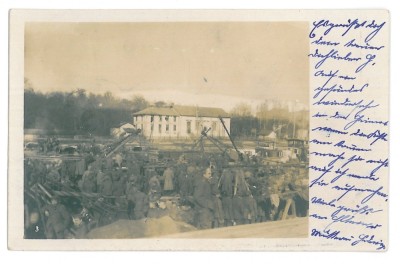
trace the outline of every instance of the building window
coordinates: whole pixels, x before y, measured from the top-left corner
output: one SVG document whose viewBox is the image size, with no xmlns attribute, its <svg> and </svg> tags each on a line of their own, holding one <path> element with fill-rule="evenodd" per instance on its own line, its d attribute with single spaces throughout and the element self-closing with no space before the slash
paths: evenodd
<svg viewBox="0 0 400 264">
<path fill-rule="evenodd" d="M 162 126 L 163 125 L 159 124 L 159 132 L 161 135 L 162 131 Z"/>
<path fill-rule="evenodd" d="M 166 131 L 168 134 L 169 130 L 169 125 L 167 123 L 166 127 Z"/>
<path fill-rule="evenodd" d="M 165 116 L 165 119 L 168 123 L 169 119 L 169 116 L 167 116 L 169 115 Z"/>
<path fill-rule="evenodd" d="M 187 121 L 187 134 L 191 134 L 191 121 Z"/>
<path fill-rule="evenodd" d="M 154 122 L 154 115 L 151 115 L 151 119 L 150 117 L 151 122 Z"/>
<path fill-rule="evenodd" d="M 162 116 L 160 114 L 159 119 L 159 121 L 162 122 Z"/>
<path fill-rule="evenodd" d="M 176 122 L 177 117 L 175 115 L 173 118 L 174 123 L 175 122 Z"/>
<path fill-rule="evenodd" d="M 177 128 L 177 126 L 175 125 L 173 125 L 173 131 L 176 132 Z"/>
</svg>

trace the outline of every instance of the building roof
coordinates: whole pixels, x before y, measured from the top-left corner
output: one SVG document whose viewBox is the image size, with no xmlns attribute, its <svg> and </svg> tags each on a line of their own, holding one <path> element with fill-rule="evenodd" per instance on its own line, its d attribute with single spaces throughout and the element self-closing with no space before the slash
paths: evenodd
<svg viewBox="0 0 400 264">
<path fill-rule="evenodd" d="M 152 106 L 154 107 L 149 107 L 142 110 L 138 112 L 133 113 L 134 116 L 147 115 L 160 115 L 167 116 L 165 115 L 174 116 L 179 116 L 180 114 L 172 107 L 158 107 Z"/>
<path fill-rule="evenodd" d="M 125 128 L 123 129 L 128 128 L 134 128 L 133 124 L 126 122 L 122 123 L 121 123 L 116 127 L 121 128 Z"/>
<path fill-rule="evenodd" d="M 146 115 L 161 115 L 166 116 L 164 115 L 175 116 L 186 116 L 209 117 L 230 117 L 230 115 L 221 108 L 206 107 L 188 106 L 176 105 L 171 106 L 161 107 L 150 107 L 132 114 L 135 116 Z"/>
</svg>

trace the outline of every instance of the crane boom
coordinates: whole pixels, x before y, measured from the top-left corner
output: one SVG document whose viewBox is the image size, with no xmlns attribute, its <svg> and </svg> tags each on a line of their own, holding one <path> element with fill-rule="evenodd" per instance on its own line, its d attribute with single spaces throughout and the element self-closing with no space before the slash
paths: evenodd
<svg viewBox="0 0 400 264">
<path fill-rule="evenodd" d="M 226 126 L 224 122 L 222 117 L 219 117 L 220 120 L 226 132 L 227 133 L 230 140 L 232 144 L 232 145 L 237 153 L 238 153 L 239 157 L 241 157 L 241 153 L 236 146 Z"/>
</svg>

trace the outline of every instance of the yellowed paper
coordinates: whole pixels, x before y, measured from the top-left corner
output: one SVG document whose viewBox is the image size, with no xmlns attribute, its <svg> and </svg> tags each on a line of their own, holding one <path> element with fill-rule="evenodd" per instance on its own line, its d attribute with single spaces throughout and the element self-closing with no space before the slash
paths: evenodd
<svg viewBox="0 0 400 264">
<path fill-rule="evenodd" d="M 389 13 L 384 10 L 239 10 L 235 11 L 163 10 L 152 11 L 12 10 L 10 17 L 10 81 L 9 222 L 9 247 L 13 249 L 34 250 L 249 250 L 272 251 L 385 251 L 388 245 L 388 185 Z M 238 175 L 239 167 L 246 167 L 243 171 L 259 172 L 261 167 L 271 179 L 259 185 L 272 193 L 255 195 L 259 211 L 263 210 L 260 201 L 266 197 L 281 211 L 268 220 L 252 219 L 251 215 L 241 224 L 237 221 L 230 226 L 204 230 L 186 223 L 177 226 L 176 219 L 170 218 L 162 223 L 156 218 L 142 218 L 140 224 L 132 225 L 132 220 L 124 219 L 93 229 L 82 239 L 26 239 L 26 193 L 45 193 L 37 184 L 28 186 L 24 176 L 24 162 L 35 160 L 63 159 L 40 155 L 28 156 L 25 145 L 36 138 L 30 138 L 26 128 L 27 114 L 24 110 L 24 94 L 27 88 L 46 94 L 57 92 L 79 96 L 79 91 L 95 94 L 111 93 L 122 99 L 140 95 L 155 105 L 133 112 L 131 125 L 155 146 L 166 148 L 164 142 L 173 145 L 165 154 L 182 151 L 180 143 L 189 141 L 198 148 L 205 136 L 222 140 L 223 144 L 212 151 L 238 159 L 229 165 Z M 300 188 L 290 189 L 295 184 L 304 187 L 301 198 L 308 201 L 306 216 L 298 212 L 300 204 L 282 194 L 299 193 Z M 166 207 L 170 217 L 178 204 L 174 199 L 166 198 L 156 206 Z M 258 151 L 261 162 L 249 168 L 238 156 L 252 157 Z M 52 194 L 65 197 L 76 192 L 50 189 L 49 202 Z M 127 236 L 135 228 L 146 230 L 140 238 Z M 234 123 L 244 117 L 254 117 L 255 123 Z M 49 119 L 42 115 L 42 123 L 30 126 L 44 129 Z M 156 112 L 161 109 L 156 103 L 161 101 L 168 105 L 168 112 Z M 181 162 L 180 157 L 173 157 L 171 167 Z M 102 112 L 103 104 L 97 104 L 94 111 Z M 287 116 L 281 120 L 278 112 L 280 108 Z M 221 108 L 226 114 L 209 114 Z M 281 191 L 274 196 L 274 185 Z M 231 146 L 230 134 L 236 135 Z M 75 135 L 73 144 L 82 139 Z M 209 158 L 207 165 L 211 168 L 213 164 Z M 264 117 L 262 112 L 275 114 Z M 182 201 L 182 194 L 175 196 Z"/>
</svg>

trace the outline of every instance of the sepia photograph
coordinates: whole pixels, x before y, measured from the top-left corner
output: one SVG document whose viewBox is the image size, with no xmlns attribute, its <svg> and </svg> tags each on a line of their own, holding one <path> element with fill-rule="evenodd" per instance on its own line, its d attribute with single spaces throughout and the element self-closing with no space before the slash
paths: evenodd
<svg viewBox="0 0 400 264">
<path fill-rule="evenodd" d="M 396 166 L 389 166 L 389 156 L 397 156 L 396 139 L 390 132 L 396 131 L 398 124 L 390 118 L 397 109 L 395 101 L 398 79 L 390 71 L 398 65 L 393 58 L 397 41 L 398 12 L 388 1 L 364 3 L 349 0 L 343 5 L 312 0 L 305 3 L 289 0 L 268 3 L 249 1 L 222 4 L 217 1 L 153 1 L 142 3 L 119 1 L 50 1 L 6 0 L 1 5 L 4 18 L 2 51 L 3 65 L 1 105 L 4 109 L 3 150 L 3 208 L 7 211 L 3 220 L 3 244 L 2 259 L 32 263 L 55 260 L 60 263 L 82 261 L 82 253 L 96 263 L 127 261 L 127 257 L 136 261 L 187 262 L 224 262 L 239 263 L 272 261 L 317 263 L 338 262 L 391 263 L 399 241 L 397 236 L 398 200 L 390 198 L 397 185 Z"/>
<path fill-rule="evenodd" d="M 10 250 L 203 251 L 357 251 L 383 252 L 388 250 L 389 180 L 389 57 L 390 15 L 388 10 L 65 10 L 11 10 L 10 15 L 8 194 L 8 246 Z"/>
<path fill-rule="evenodd" d="M 310 110 L 309 106 L 310 68 L 308 55 L 310 51 L 309 21 L 219 21 L 73 22 L 25 22 L 24 29 L 23 147 L 23 208 L 24 224 L 23 239 L 120 239 L 185 238 L 189 239 L 212 238 L 307 238 L 309 234 L 309 143 Z"/>
</svg>

